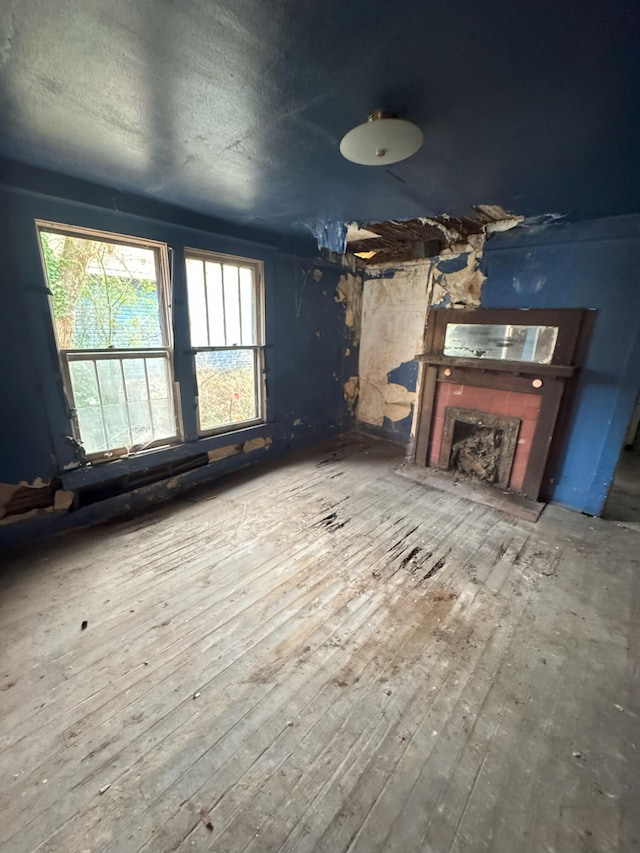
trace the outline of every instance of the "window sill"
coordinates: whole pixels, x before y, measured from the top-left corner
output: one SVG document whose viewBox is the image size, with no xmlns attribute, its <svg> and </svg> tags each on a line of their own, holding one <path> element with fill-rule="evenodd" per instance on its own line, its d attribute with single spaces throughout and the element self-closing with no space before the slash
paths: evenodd
<svg viewBox="0 0 640 853">
<path fill-rule="evenodd" d="M 233 431 L 206 436 L 194 440 L 141 451 L 131 456 L 95 464 L 88 464 L 81 467 L 67 470 L 60 474 L 60 479 L 65 489 L 72 490 L 103 483 L 160 466 L 181 462 L 224 446 L 238 444 L 257 438 L 266 437 L 270 434 L 273 424 L 264 422 Z"/>
</svg>

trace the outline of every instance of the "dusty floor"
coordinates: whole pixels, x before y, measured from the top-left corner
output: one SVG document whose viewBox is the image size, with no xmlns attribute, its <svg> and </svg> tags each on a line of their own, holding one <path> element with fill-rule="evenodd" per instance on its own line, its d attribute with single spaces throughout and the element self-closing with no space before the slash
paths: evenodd
<svg viewBox="0 0 640 853">
<path fill-rule="evenodd" d="M 640 452 L 625 448 L 621 453 L 607 500 L 604 513 L 605 517 L 611 520 L 636 525 L 640 532 Z"/>
<path fill-rule="evenodd" d="M 395 475 L 396 451 L 381 443 L 335 444 L 316 453 L 234 477 L 133 520 L 103 526 L 4 560 L 1 587 L 0 848 L 6 853 L 29 851 L 306 851 L 464 851 L 632 851 L 640 848 L 639 615 L 640 537 L 635 531 L 549 507 L 537 526 Z"/>
</svg>

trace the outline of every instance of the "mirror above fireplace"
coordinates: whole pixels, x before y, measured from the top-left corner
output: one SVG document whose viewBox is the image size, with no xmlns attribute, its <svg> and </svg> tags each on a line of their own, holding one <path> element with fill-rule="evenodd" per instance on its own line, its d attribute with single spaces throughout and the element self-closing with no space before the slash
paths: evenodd
<svg viewBox="0 0 640 853">
<path fill-rule="evenodd" d="M 443 355 L 453 357 L 495 359 L 543 364 L 551 363 L 558 335 L 558 326 L 472 324 L 466 323 L 448 323 L 446 328 Z"/>
</svg>

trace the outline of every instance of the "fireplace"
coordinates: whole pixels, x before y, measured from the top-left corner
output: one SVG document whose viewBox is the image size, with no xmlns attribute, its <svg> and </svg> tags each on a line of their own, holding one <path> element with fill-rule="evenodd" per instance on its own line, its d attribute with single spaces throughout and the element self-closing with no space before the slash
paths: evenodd
<svg viewBox="0 0 640 853">
<path fill-rule="evenodd" d="M 516 417 L 493 415 L 485 412 L 453 407 L 446 407 L 444 424 L 440 447 L 439 467 L 458 472 L 471 478 L 492 485 L 508 488 L 521 421 Z"/>
<path fill-rule="evenodd" d="M 430 313 L 425 334 L 425 352 L 416 356 L 421 365 L 419 378 L 418 405 L 410 458 L 418 465 L 445 469 L 535 500 L 539 498 L 565 386 L 574 374 L 577 352 L 584 352 L 588 312 L 570 309 L 544 310 L 481 309 L 470 311 L 435 309 Z M 546 485 L 550 484 L 552 475 L 547 473 Z"/>
</svg>

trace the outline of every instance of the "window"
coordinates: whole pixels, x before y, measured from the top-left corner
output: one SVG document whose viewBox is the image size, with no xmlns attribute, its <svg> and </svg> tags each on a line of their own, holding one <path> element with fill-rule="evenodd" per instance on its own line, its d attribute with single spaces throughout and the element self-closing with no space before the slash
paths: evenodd
<svg viewBox="0 0 640 853">
<path fill-rule="evenodd" d="M 501 325 L 483 324 L 447 323 L 443 355 L 471 358 L 478 358 L 550 364 L 552 359 L 558 335 L 558 327 L 552 326 Z"/>
<path fill-rule="evenodd" d="M 263 309 L 262 264 L 251 260 L 189 250 L 185 253 L 191 340 L 198 391 L 198 426 L 202 434 L 263 421 Z"/>
<path fill-rule="evenodd" d="M 120 448 L 137 450 L 172 442 L 178 435 L 173 390 L 167 253 L 165 244 L 138 241 L 132 238 L 39 222 L 38 228 L 65 388 L 78 438 L 89 456 L 104 455 Z"/>
</svg>

